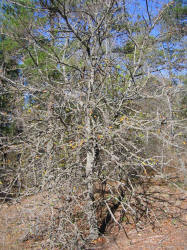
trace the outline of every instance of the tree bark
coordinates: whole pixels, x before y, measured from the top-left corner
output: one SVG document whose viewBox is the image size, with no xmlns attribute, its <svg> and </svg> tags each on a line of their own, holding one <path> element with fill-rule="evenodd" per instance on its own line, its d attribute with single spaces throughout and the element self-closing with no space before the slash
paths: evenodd
<svg viewBox="0 0 187 250">
<path fill-rule="evenodd" d="M 92 136 L 91 120 L 91 116 L 89 106 L 92 86 L 94 83 L 94 77 L 95 71 L 94 73 L 94 69 L 92 66 L 91 72 L 91 76 L 88 88 L 87 105 L 86 129 L 87 134 L 88 148 L 87 155 L 86 170 L 87 190 L 87 216 L 90 228 L 89 239 L 92 240 L 97 239 L 99 234 L 97 223 L 97 219 L 96 217 L 94 201 L 93 178 L 93 172 L 95 164 L 95 153 L 94 144 Z"/>
</svg>

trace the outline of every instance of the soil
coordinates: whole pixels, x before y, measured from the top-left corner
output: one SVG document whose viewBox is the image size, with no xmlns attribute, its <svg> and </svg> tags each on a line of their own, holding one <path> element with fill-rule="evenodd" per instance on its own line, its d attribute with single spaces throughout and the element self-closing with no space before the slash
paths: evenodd
<svg viewBox="0 0 187 250">
<path fill-rule="evenodd" d="M 155 216 L 158 216 L 159 220 L 156 220 L 154 224 L 150 225 L 150 223 L 146 224 L 142 224 L 138 227 L 132 229 L 133 225 L 129 226 L 124 224 L 125 232 L 114 227 L 110 229 L 111 233 L 106 237 L 99 238 L 98 241 L 93 249 L 114 250 L 149 250 L 162 249 L 167 250 L 171 249 L 176 250 L 187 250 L 187 191 L 172 190 L 172 193 L 170 189 L 165 187 L 162 191 L 167 195 L 169 194 L 174 194 L 173 199 L 174 203 L 171 203 L 166 212 L 165 216 L 159 216 L 159 213 L 155 212 Z M 161 189 L 161 186 L 156 188 Z M 160 206 L 164 206 L 161 203 Z M 159 206 L 159 204 L 156 205 Z"/>
<path fill-rule="evenodd" d="M 112 223 L 108 227 L 106 237 L 101 237 L 94 241 L 91 246 L 86 249 L 89 250 L 94 250 L 98 249 L 109 250 L 123 250 L 127 249 L 131 250 L 162 249 L 184 250 L 187 249 L 187 191 L 179 189 L 170 189 L 165 187 L 162 191 L 172 202 L 163 208 L 166 212 L 164 217 L 159 211 L 155 211 L 154 215 L 156 219 L 154 224 L 148 223 L 141 223 L 136 227 L 132 224 L 127 225 L 124 221 L 123 226 L 126 232 L 121 229 L 119 230 L 118 226 Z M 49 219 L 47 209 L 48 204 L 51 202 L 51 198 L 45 193 L 31 196 L 21 200 L 19 203 L 11 204 L 0 204 L 0 249 L 3 250 L 42 249 L 43 236 L 47 229 L 47 220 Z M 32 227 L 32 221 L 36 221 L 36 218 L 40 218 L 41 222 L 43 219 L 43 225 L 39 228 L 37 232 L 31 234 L 28 230 L 30 224 Z M 163 206 L 163 203 L 157 203 L 154 207 Z M 161 190 L 161 186 L 158 186 L 153 188 L 155 189 Z M 33 235 L 37 236 L 33 240 Z"/>
<path fill-rule="evenodd" d="M 149 226 L 138 232 L 135 230 L 128 232 L 129 239 L 127 239 L 125 233 L 121 232 L 115 237 L 108 243 L 104 245 L 99 248 L 99 246 L 95 249 L 118 250 L 123 250 L 127 249 L 132 250 L 145 250 L 164 249 L 183 250 L 187 250 L 187 227 L 186 229 L 187 222 L 187 213 L 183 217 L 184 222 L 185 220 L 186 225 L 181 223 L 181 222 L 170 219 L 171 220 L 165 220 L 160 223 L 158 228 L 154 230 Z"/>
</svg>

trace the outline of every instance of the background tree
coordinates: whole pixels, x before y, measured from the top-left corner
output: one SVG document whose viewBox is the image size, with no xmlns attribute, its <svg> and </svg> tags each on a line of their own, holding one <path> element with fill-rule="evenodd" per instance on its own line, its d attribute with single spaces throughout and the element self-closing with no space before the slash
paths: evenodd
<svg viewBox="0 0 187 250">
<path fill-rule="evenodd" d="M 1 179 L 1 195 L 3 200 L 6 196 L 10 196 L 15 185 L 17 177 L 17 171 L 13 168 L 17 163 L 17 159 L 14 146 L 19 142 L 18 138 L 23 129 L 23 125 L 22 120 L 18 119 L 19 109 L 19 97 L 15 90 L 15 86 L 13 86 L 9 83 L 16 81 L 19 77 L 19 73 L 18 64 L 15 57 L 12 56 L 13 51 L 11 45 L 11 40 L 1 35 L 0 47 L 1 55 L 0 62 L 1 60 L 1 75 L 3 76 L 0 83 L 0 116 L 1 120 L 0 127 L 0 140 L 1 154 L 0 159 L 1 165 L 0 169 Z"/>
</svg>

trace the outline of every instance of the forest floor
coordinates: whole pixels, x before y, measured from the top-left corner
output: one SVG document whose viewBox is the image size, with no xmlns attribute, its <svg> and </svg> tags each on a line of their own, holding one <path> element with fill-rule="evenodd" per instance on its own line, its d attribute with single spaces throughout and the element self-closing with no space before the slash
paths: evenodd
<svg viewBox="0 0 187 250">
<path fill-rule="evenodd" d="M 162 249 L 167 250 L 171 249 L 176 250 L 187 250 L 187 198 L 183 204 L 186 208 L 186 213 L 185 213 L 176 219 L 172 218 L 164 219 L 158 222 L 156 227 L 153 230 L 152 226 L 148 225 L 138 231 L 135 229 L 129 231 L 128 234 L 129 239 L 127 238 L 125 233 L 122 231 L 115 235 L 111 236 L 104 240 L 106 243 L 99 246 L 94 249 L 118 250 L 160 250 Z"/>
<path fill-rule="evenodd" d="M 180 188 L 155 186 L 154 191 L 159 190 L 160 194 L 160 198 L 167 198 L 169 202 L 155 204 L 155 208 L 160 206 L 160 211 L 158 208 L 154 214 L 156 219 L 154 223 L 140 223 L 137 228 L 132 224 L 123 223 L 126 232 L 125 232 L 117 226 L 112 223 L 109 225 L 105 237 L 98 238 L 92 245 L 87 248 L 87 250 L 94 250 L 98 249 L 109 250 L 123 250 L 127 249 L 132 250 L 136 249 L 141 250 L 152 249 L 150 250 L 163 249 L 183 250 L 187 249 L 187 191 Z M 42 243 L 44 239 L 42 235 L 46 233 L 46 227 L 45 222 L 38 228 L 38 232 L 33 233 L 33 235 L 29 235 L 28 228 L 32 228 L 34 222 L 36 224 L 37 219 L 45 221 L 48 216 L 47 206 L 51 201 L 47 200 L 47 195 L 44 193 L 27 197 L 23 199 L 18 203 L 9 204 L 5 203 L 0 206 L 0 249 L 4 250 L 25 249 L 42 249 Z M 159 214 L 161 210 L 166 212 L 164 214 Z"/>
<path fill-rule="evenodd" d="M 159 190 L 161 200 L 164 198 L 170 202 L 163 202 L 165 203 L 156 202 L 154 214 L 157 219 L 152 223 L 140 223 L 138 227 L 135 227 L 133 224 L 129 225 L 124 223 L 125 233 L 123 229 L 119 230 L 117 226 L 112 225 L 112 228 L 110 228 L 110 233 L 104 238 L 99 238 L 96 243 L 95 247 L 89 249 L 96 250 L 94 249 L 113 250 L 160 250 L 162 249 L 167 250 L 171 249 L 176 250 L 187 250 L 187 191 L 181 189 L 165 186 L 164 187 L 158 186 L 153 186 L 155 191 Z M 161 212 L 165 211 L 165 213 Z"/>
</svg>

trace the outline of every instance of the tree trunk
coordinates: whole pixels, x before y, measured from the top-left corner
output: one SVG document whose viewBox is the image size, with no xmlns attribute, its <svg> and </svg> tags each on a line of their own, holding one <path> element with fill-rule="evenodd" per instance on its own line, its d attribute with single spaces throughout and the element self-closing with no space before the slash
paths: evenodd
<svg viewBox="0 0 187 250">
<path fill-rule="evenodd" d="M 90 228 L 90 233 L 88 238 L 91 240 L 97 239 L 99 234 L 95 210 L 94 200 L 93 181 L 93 172 L 95 164 L 95 153 L 94 144 L 92 136 L 91 119 L 90 111 L 89 107 L 91 91 L 92 87 L 94 83 L 94 68 L 92 67 L 91 73 L 91 77 L 88 88 L 87 107 L 86 127 L 88 146 L 87 158 L 86 169 L 87 189 L 87 216 Z"/>
</svg>

